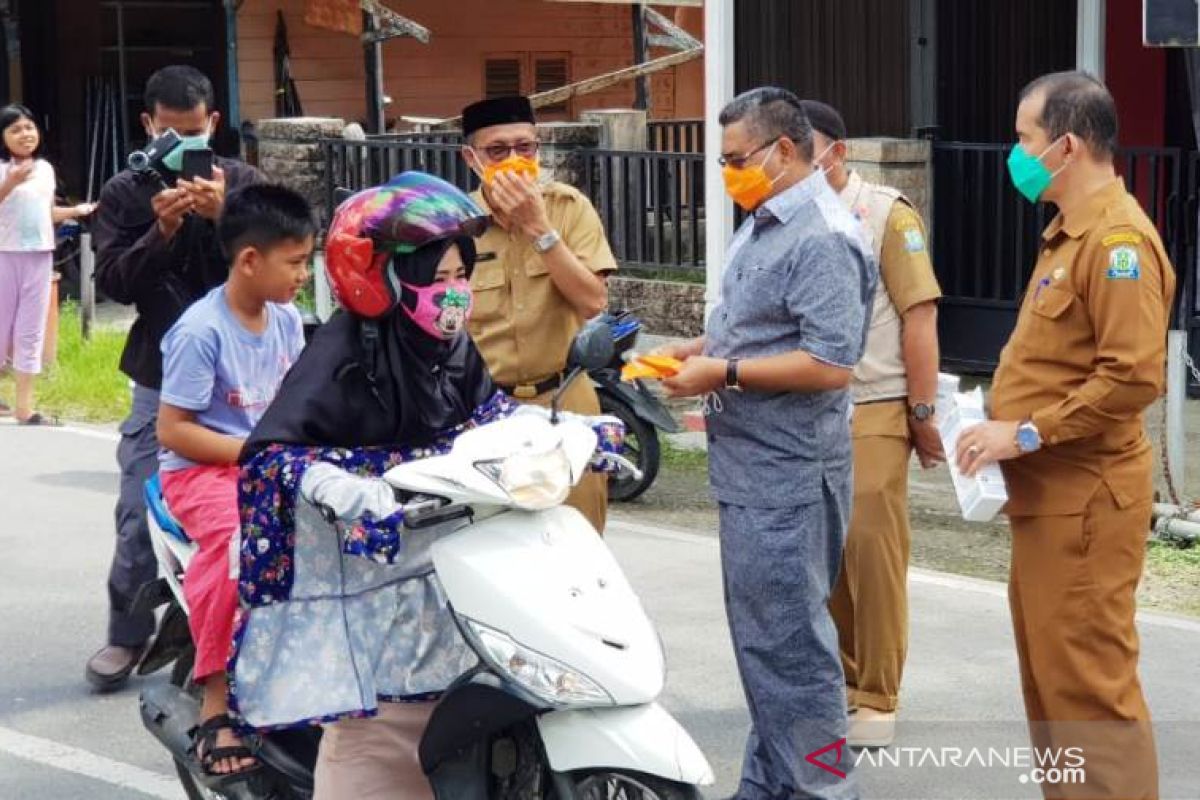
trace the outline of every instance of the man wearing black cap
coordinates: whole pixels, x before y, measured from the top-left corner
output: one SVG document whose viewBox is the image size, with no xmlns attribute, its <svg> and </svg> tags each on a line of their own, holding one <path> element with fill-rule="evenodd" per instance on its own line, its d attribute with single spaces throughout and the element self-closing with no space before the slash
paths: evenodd
<svg viewBox="0 0 1200 800">
<path fill-rule="evenodd" d="M 583 321 L 603 311 L 607 304 L 606 275 L 617 268 L 598 215 L 584 194 L 564 183 L 539 180 L 538 142 L 533 109 L 526 97 L 501 97 L 474 103 L 463 110 L 464 160 L 483 182 L 474 199 L 490 213 L 493 225 L 477 240 L 477 261 L 471 284 L 475 303 L 468 327 L 497 384 L 518 400 L 547 406 L 562 381 L 569 345 Z M 581 511 L 601 534 L 604 530 L 607 498 L 606 476 L 590 473 L 577 486 L 566 502 Z M 564 394 L 564 410 L 597 415 L 601 410 L 591 382 L 577 379 Z"/>
<path fill-rule="evenodd" d="M 870 183 L 846 166 L 846 126 L 840 114 L 828 104 L 805 99 L 802 104 L 814 128 L 814 161 L 847 208 L 864 224 L 871 236 L 881 278 L 876 288 L 866 349 L 852 376 L 854 479 L 853 505 L 840 574 L 829 603 L 837 627 L 850 707 L 854 710 L 847 737 L 851 746 L 885 746 L 893 740 L 900 682 L 907 651 L 907 602 L 906 583 L 910 544 L 907 493 L 909 460 L 914 449 L 923 467 L 930 467 L 945 459 L 933 418 L 939 358 L 935 304 L 941 293 L 931 264 L 922 220 L 906 197 L 891 187 Z"/>
</svg>

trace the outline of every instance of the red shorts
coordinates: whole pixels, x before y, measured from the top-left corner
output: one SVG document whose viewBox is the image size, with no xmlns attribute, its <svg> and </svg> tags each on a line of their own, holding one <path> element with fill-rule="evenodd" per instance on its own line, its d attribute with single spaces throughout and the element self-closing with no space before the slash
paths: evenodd
<svg viewBox="0 0 1200 800">
<path fill-rule="evenodd" d="M 237 608 L 237 552 L 231 550 L 240 540 L 240 523 L 237 492 L 239 471 L 236 465 L 203 465 L 180 470 L 162 472 L 161 479 L 164 496 L 172 513 L 199 548 L 187 567 L 183 587 L 189 613 L 189 622 L 196 651 L 194 675 L 197 680 L 225 670 L 231 647 L 234 618 Z"/>
</svg>

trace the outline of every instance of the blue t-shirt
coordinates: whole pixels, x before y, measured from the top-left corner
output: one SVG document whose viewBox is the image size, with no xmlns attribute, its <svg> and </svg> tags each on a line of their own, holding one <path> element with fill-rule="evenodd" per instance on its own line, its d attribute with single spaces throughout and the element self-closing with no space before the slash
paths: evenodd
<svg viewBox="0 0 1200 800">
<path fill-rule="evenodd" d="M 215 432 L 243 438 L 248 436 L 273 399 L 284 376 L 304 346 L 303 327 L 299 313 L 293 305 L 267 303 L 268 323 L 262 334 L 253 334 L 239 322 L 228 305 L 224 285 L 215 288 L 187 309 L 164 337 L 161 346 L 164 361 L 161 402 L 193 412 L 198 423 Z M 197 464 L 164 448 L 159 455 L 161 471 L 184 470 Z"/>
</svg>

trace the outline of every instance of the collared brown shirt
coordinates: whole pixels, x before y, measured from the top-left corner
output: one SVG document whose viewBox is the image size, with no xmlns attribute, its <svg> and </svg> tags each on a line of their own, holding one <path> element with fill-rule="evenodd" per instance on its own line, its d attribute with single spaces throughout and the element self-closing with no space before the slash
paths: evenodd
<svg viewBox="0 0 1200 800">
<path fill-rule="evenodd" d="M 1009 515 L 1080 514 L 1103 479 L 1120 505 L 1148 500 L 1151 477 L 1149 467 L 1150 445 L 1144 430 L 1143 411 L 1162 393 L 1164 382 L 1165 339 L 1176 280 L 1157 230 L 1118 177 L 1068 216 L 1059 213 L 1043 234 L 1043 247 L 1024 297 L 1014 332 L 1002 353 L 992 391 L 992 418 L 1011 421 L 1032 419 L 1044 440 L 1041 451 L 1003 463 L 1010 498 Z"/>
<path fill-rule="evenodd" d="M 535 251 L 527 236 L 494 224 L 476 241 L 477 261 L 471 280 L 474 302 L 468 329 L 498 385 L 511 386 L 541 382 L 563 370 L 571 341 L 584 320 L 552 281 L 544 258 Z M 594 273 L 608 273 L 618 268 L 606 238 L 600 218 L 585 195 L 569 185 L 551 182 L 542 188 L 551 225 L 561 234 L 565 245 Z M 483 208 L 488 209 L 481 192 L 471 195 Z"/>
</svg>

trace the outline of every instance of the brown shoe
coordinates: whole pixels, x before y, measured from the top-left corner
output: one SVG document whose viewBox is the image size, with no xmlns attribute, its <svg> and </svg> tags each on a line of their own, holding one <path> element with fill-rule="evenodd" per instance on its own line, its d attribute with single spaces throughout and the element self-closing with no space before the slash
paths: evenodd
<svg viewBox="0 0 1200 800">
<path fill-rule="evenodd" d="M 106 692 L 118 689 L 126 682 L 142 655 L 143 647 L 132 648 L 113 645 L 108 645 L 96 653 L 88 660 L 85 672 L 87 680 L 97 691 Z"/>
</svg>

